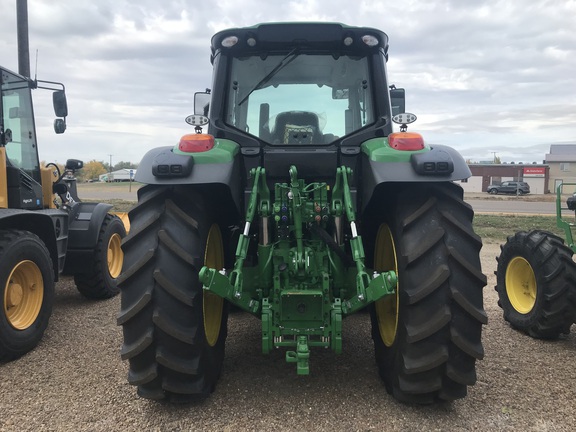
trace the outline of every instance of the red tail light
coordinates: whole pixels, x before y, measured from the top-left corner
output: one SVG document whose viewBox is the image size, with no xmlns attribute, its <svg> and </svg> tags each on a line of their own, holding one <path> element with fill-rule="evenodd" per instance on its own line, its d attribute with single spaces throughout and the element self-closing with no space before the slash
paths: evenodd
<svg viewBox="0 0 576 432">
<path fill-rule="evenodd" d="M 188 134 L 183 136 L 180 140 L 178 147 L 180 151 L 188 153 L 192 153 L 208 151 L 214 147 L 214 136 L 207 134 Z"/>
<path fill-rule="evenodd" d="M 405 151 L 409 151 L 420 150 L 425 148 L 423 137 L 419 133 L 405 132 L 396 132 L 389 135 L 388 140 L 391 147 L 397 150 Z"/>
</svg>

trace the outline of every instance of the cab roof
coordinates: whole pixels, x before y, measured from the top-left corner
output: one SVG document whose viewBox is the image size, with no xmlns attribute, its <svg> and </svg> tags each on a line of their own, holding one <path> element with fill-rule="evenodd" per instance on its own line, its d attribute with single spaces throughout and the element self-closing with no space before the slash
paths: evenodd
<svg viewBox="0 0 576 432">
<path fill-rule="evenodd" d="M 388 36 L 380 30 L 367 27 L 354 27 L 339 23 L 315 22 L 283 22 L 279 23 L 264 23 L 249 27 L 228 29 L 218 32 L 212 37 L 211 44 L 212 56 L 223 49 L 230 50 L 231 54 L 237 55 L 241 53 L 259 53 L 284 52 L 291 49 L 296 48 L 314 52 L 355 52 L 362 53 L 376 49 L 382 49 L 386 56 L 388 48 Z M 368 45 L 365 41 L 364 37 L 372 37 L 372 44 Z"/>
</svg>

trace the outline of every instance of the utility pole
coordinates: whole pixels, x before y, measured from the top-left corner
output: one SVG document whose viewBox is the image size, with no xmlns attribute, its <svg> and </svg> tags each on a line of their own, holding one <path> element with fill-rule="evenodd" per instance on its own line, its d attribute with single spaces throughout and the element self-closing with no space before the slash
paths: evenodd
<svg viewBox="0 0 576 432">
<path fill-rule="evenodd" d="M 496 156 L 497 152 L 491 152 L 493 155 L 493 162 L 495 165 L 496 161 Z"/>
<path fill-rule="evenodd" d="M 30 78 L 29 42 L 28 29 L 28 23 L 27 0 L 17 0 L 16 4 L 17 20 L 17 31 L 18 53 L 18 72 L 25 77 Z"/>
<path fill-rule="evenodd" d="M 109 154 L 110 161 L 109 164 L 109 171 L 108 182 L 111 182 L 112 180 L 112 154 Z"/>
</svg>

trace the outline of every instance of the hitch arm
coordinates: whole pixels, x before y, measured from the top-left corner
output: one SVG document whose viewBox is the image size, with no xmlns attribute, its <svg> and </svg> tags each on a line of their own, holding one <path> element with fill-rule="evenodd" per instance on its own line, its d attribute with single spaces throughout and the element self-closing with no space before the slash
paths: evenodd
<svg viewBox="0 0 576 432">
<path fill-rule="evenodd" d="M 233 270 L 227 278 L 225 274 L 220 273 L 217 269 L 211 269 L 204 266 L 201 270 L 199 275 L 200 279 L 204 285 L 204 290 L 213 291 L 218 295 L 231 301 L 246 310 L 252 313 L 257 313 L 260 307 L 259 302 L 251 298 L 243 292 L 243 268 L 244 262 L 247 256 L 250 240 L 249 233 L 257 209 L 262 217 L 268 217 L 270 213 L 270 193 L 266 183 L 266 178 L 265 169 L 260 167 L 251 170 L 254 181 L 248 205 L 244 230 L 239 237 L 236 252 L 236 258 Z"/>
<path fill-rule="evenodd" d="M 333 208 L 336 214 L 340 214 L 345 213 L 350 225 L 352 236 L 350 240 L 350 244 L 357 273 L 356 278 L 356 295 L 342 304 L 342 312 L 345 314 L 350 314 L 355 312 L 369 304 L 387 295 L 394 294 L 397 281 L 397 275 L 392 271 L 375 274 L 372 280 L 366 270 L 364 261 L 365 254 L 361 236 L 357 232 L 354 209 L 348 180 L 353 171 L 350 168 L 343 166 L 337 169 L 337 175 L 333 193 Z"/>
</svg>

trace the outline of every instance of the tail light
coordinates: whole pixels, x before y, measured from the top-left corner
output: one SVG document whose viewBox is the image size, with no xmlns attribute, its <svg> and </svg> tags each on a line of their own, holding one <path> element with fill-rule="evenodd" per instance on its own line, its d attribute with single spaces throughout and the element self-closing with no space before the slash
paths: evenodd
<svg viewBox="0 0 576 432">
<path fill-rule="evenodd" d="M 193 153 L 202 152 L 210 150 L 214 147 L 214 136 L 207 134 L 188 134 L 183 136 L 180 140 L 178 147 L 179 150 L 186 153 Z"/>
<path fill-rule="evenodd" d="M 421 150 L 425 148 L 423 137 L 419 133 L 405 132 L 396 132 L 389 135 L 388 140 L 391 147 L 397 150 L 406 151 L 410 151 Z"/>
</svg>

